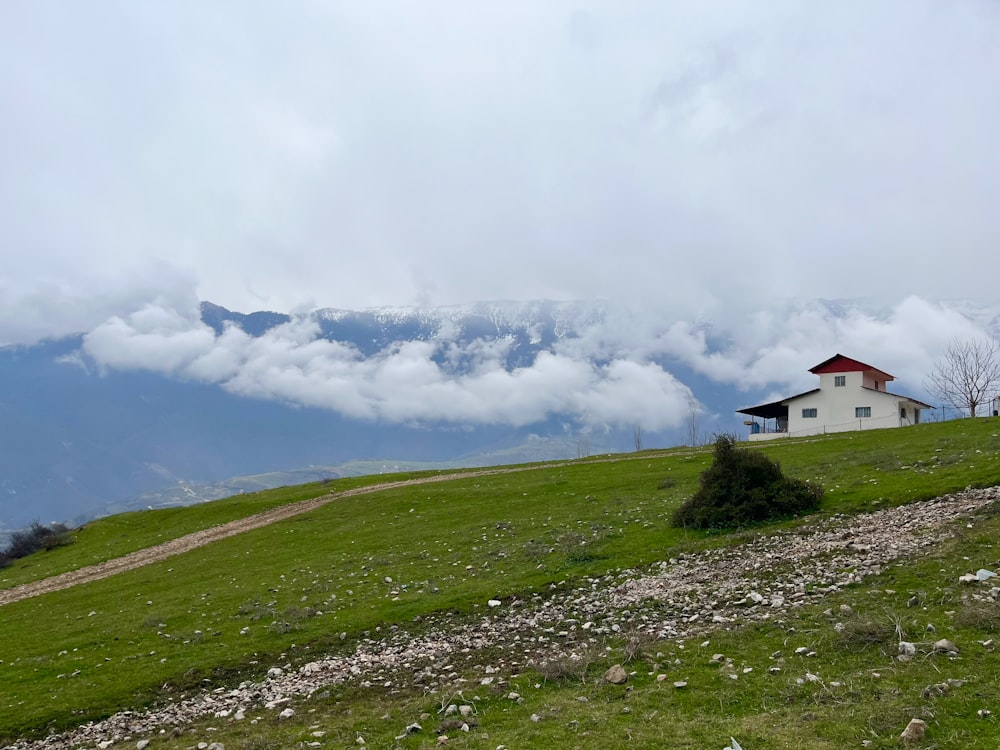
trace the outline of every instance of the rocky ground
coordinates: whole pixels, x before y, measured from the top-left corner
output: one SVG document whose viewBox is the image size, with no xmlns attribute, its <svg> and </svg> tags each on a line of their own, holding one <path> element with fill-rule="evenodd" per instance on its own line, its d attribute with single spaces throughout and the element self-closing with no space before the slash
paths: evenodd
<svg viewBox="0 0 1000 750">
<path fill-rule="evenodd" d="M 144 748 L 144 738 L 181 728 L 196 718 L 209 716 L 228 721 L 252 720 L 251 713 L 296 711 L 296 700 L 333 685 L 348 682 L 390 690 L 417 685 L 447 693 L 469 685 L 498 685 L 530 665 L 541 667 L 556 660 L 584 660 L 608 634 L 676 639 L 695 637 L 731 623 L 768 620 L 881 571 L 883 567 L 939 543 L 971 520 L 976 512 L 1000 499 L 1000 487 L 970 490 L 927 501 L 855 516 L 825 519 L 791 532 L 759 537 L 742 544 L 672 558 L 642 570 L 626 570 L 573 585 L 553 585 L 550 590 L 527 599 L 495 599 L 484 603 L 486 615 L 476 622 L 458 621 L 443 615 L 419 623 L 419 636 L 395 625 L 361 640 L 352 653 L 324 658 L 293 669 L 290 664 L 273 665 L 263 680 L 228 689 L 217 689 L 144 712 L 122 712 L 103 721 L 40 740 L 15 743 L 10 750 L 104 747 L 123 741 Z"/>
</svg>

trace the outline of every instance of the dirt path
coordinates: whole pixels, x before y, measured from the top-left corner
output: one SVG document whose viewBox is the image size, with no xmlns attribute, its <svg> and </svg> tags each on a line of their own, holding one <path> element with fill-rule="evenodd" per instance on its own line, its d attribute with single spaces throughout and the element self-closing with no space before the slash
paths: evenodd
<svg viewBox="0 0 1000 750">
<path fill-rule="evenodd" d="M 47 593 L 102 579 L 160 561 L 244 532 L 260 528 L 307 512 L 344 498 L 417 485 L 546 468 L 552 464 L 537 464 L 532 466 L 475 470 L 376 484 L 328 494 L 320 497 L 289 504 L 243 518 L 188 534 L 151 547 L 142 549 L 120 557 L 0 591 L 0 606 Z"/>
<path fill-rule="evenodd" d="M 0 591 L 0 606 L 109 577 L 160 561 L 244 532 L 260 528 L 315 509 L 344 498 L 417 485 L 551 468 L 562 464 L 552 463 L 540 463 L 523 466 L 479 469 L 377 484 L 356 488 L 286 505 L 173 539 L 161 544 L 139 550 L 120 557 Z M 602 463 L 632 460 L 643 460 L 661 455 L 657 453 L 640 454 L 590 459 L 584 463 Z"/>
</svg>

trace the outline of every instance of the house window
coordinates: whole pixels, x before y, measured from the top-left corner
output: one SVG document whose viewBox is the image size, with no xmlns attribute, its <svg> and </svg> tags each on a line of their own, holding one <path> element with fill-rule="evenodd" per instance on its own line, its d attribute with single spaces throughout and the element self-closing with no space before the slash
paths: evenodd
<svg viewBox="0 0 1000 750">
<path fill-rule="evenodd" d="M 834 381 L 835 387 L 842 387 L 846 385 L 846 375 L 836 375 Z"/>
<path fill-rule="evenodd" d="M 817 408 L 802 408 L 802 418 L 817 418 L 818 414 L 817 413 Z"/>
<path fill-rule="evenodd" d="M 865 406 L 863 407 L 856 407 L 855 412 L 855 418 L 871 418 L 871 406 Z"/>
</svg>

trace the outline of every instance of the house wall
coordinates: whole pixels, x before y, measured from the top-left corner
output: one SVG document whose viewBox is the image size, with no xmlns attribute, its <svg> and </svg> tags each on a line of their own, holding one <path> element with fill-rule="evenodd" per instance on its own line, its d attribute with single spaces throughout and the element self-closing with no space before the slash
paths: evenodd
<svg viewBox="0 0 1000 750">
<path fill-rule="evenodd" d="M 880 391 L 867 390 L 875 387 L 876 383 L 871 377 L 866 378 L 863 372 L 848 372 L 844 373 L 825 373 L 821 375 L 820 391 L 788 402 L 789 412 L 788 435 L 803 435 L 900 426 L 900 405 L 906 406 L 908 419 L 911 423 L 916 421 L 916 414 L 912 404 L 904 399 L 884 392 L 884 382 L 879 382 Z M 856 418 L 856 407 L 871 407 L 871 416 L 866 418 Z M 815 408 L 818 414 L 815 418 L 802 417 L 803 409 Z M 845 386 L 835 386 L 835 380 L 837 376 L 845 377 Z"/>
</svg>

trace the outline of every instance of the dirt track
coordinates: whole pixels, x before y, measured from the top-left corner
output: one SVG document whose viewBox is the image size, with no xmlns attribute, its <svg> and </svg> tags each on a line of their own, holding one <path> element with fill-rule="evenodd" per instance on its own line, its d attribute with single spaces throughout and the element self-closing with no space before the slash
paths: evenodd
<svg viewBox="0 0 1000 750">
<path fill-rule="evenodd" d="M 0 591 L 0 606 L 47 593 L 98 580 L 160 561 L 235 535 L 262 527 L 312 510 L 344 498 L 402 487 L 489 475 L 512 473 L 542 468 L 546 465 L 537 464 L 524 467 L 474 470 L 384 483 L 356 488 L 286 505 L 170 540 L 120 557 Z"/>
</svg>

